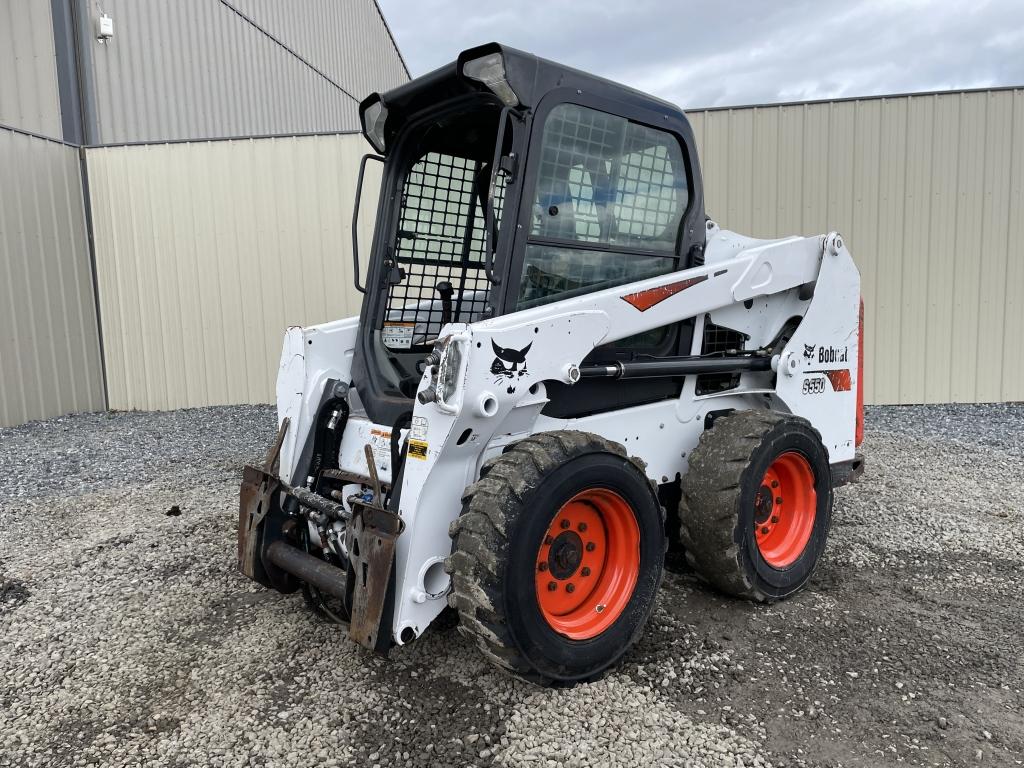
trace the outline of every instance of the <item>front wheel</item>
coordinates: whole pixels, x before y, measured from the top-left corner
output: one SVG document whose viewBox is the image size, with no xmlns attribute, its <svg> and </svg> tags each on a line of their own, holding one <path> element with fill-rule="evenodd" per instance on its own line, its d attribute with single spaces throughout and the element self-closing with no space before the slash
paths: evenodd
<svg viewBox="0 0 1024 768">
<path fill-rule="evenodd" d="M 664 516 L 656 491 L 638 460 L 629 458 L 622 446 L 585 432 L 561 431 L 537 434 L 519 442 L 485 467 L 481 479 L 466 491 L 462 515 L 452 524 L 453 552 L 448 564 L 453 577 L 452 606 L 459 610 L 461 631 L 473 637 L 487 657 L 502 667 L 539 684 L 568 684 L 596 679 L 619 659 L 638 638 L 653 608 L 661 577 L 665 549 Z"/>
</svg>

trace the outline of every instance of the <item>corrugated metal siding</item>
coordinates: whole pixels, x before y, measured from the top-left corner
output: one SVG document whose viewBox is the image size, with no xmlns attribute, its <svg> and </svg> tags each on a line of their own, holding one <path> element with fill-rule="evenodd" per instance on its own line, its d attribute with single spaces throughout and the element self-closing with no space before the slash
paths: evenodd
<svg viewBox="0 0 1024 768">
<path fill-rule="evenodd" d="M 358 130 L 357 102 L 371 90 L 389 87 L 406 79 L 396 50 L 371 0 L 280 2 L 230 2 L 346 90 L 348 95 L 218 0 L 104 0 L 103 10 L 113 18 L 116 33 L 110 41 L 92 45 L 101 138 L 102 143 Z"/>
<path fill-rule="evenodd" d="M 0 248 L 0 427 L 75 411 L 99 410 L 104 407 L 102 376 L 91 271 L 89 260 L 78 150 L 63 145 L 0 128 Z"/>
<path fill-rule="evenodd" d="M 689 112 L 700 151 L 708 214 L 726 228 L 761 237 L 842 231 L 862 272 L 867 318 L 866 397 L 876 403 L 1024 401 L 1024 95 L 1024 88 L 844 101 Z"/>
<path fill-rule="evenodd" d="M 691 112 L 700 149 L 710 214 L 728 228 L 761 237 L 842 231 L 862 271 L 867 313 L 867 397 L 877 403 L 1022 400 L 1024 391 L 1024 89 Z M 348 221 L 358 160 L 367 145 L 355 135 L 88 150 L 112 407 L 162 408 L 270 400 L 283 327 L 357 314 L 360 298 L 351 287 Z M 368 244 L 376 195 L 368 190 L 363 215 L 363 242 Z"/>
<path fill-rule="evenodd" d="M 0 5 L 0 123 L 24 130 L 58 138 L 62 135 L 54 42 L 50 3 L 45 0 L 4 0 Z"/>
<path fill-rule="evenodd" d="M 308 60 L 360 100 L 372 92 L 388 90 L 408 81 L 409 76 L 376 4 L 370 0 L 290 0 L 286 3 L 279 0 L 229 0 L 233 5 L 294 50 L 299 51 Z"/>
<path fill-rule="evenodd" d="M 214 404 L 271 402 L 283 331 L 289 325 L 318 323 L 359 313 L 359 296 L 352 287 L 350 222 L 359 160 L 369 147 L 360 136 L 344 135 L 87 149 L 110 405 L 114 408 L 167 409 Z M 364 189 L 361 242 L 369 245 L 377 196 L 376 164 L 369 165 Z"/>
</svg>

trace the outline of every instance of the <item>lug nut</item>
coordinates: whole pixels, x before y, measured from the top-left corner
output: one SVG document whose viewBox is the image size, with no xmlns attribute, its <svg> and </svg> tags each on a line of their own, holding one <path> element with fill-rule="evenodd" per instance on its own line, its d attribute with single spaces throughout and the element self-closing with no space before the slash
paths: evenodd
<svg viewBox="0 0 1024 768">
<path fill-rule="evenodd" d="M 588 567 L 583 567 L 581 570 L 581 575 L 585 577 L 590 575 L 592 570 Z"/>
<path fill-rule="evenodd" d="M 773 488 L 777 488 L 779 487 L 779 483 L 777 480 L 773 480 L 771 483 L 771 487 Z"/>
<path fill-rule="evenodd" d="M 762 527 L 761 532 L 763 534 L 767 534 L 769 533 L 769 529 L 766 525 L 765 527 Z"/>
<path fill-rule="evenodd" d="M 548 569 L 548 563 L 546 562 L 543 562 L 539 563 L 538 568 L 541 572 L 547 571 Z"/>
<path fill-rule="evenodd" d="M 549 591 L 553 591 L 557 590 L 557 582 L 553 581 L 550 581 L 548 585 L 548 589 Z"/>
<path fill-rule="evenodd" d="M 593 542 L 588 542 L 585 548 L 587 552 L 592 552 L 595 550 L 596 546 Z"/>
<path fill-rule="evenodd" d="M 566 591 L 569 593 L 573 593 L 575 590 L 575 585 L 572 583 L 568 583 L 566 586 Z"/>
<path fill-rule="evenodd" d="M 777 516 L 772 516 L 771 518 L 771 522 L 774 524 L 779 522 L 779 517 Z"/>
<path fill-rule="evenodd" d="M 783 501 L 782 497 L 776 497 L 775 502 L 775 504 L 781 504 L 784 502 Z"/>
<path fill-rule="evenodd" d="M 582 522 L 578 524 L 578 529 L 581 533 L 586 531 L 588 527 L 586 523 Z"/>
<path fill-rule="evenodd" d="M 570 527 L 571 523 L 567 519 L 563 519 L 560 524 L 561 529 L 567 529 Z"/>
</svg>

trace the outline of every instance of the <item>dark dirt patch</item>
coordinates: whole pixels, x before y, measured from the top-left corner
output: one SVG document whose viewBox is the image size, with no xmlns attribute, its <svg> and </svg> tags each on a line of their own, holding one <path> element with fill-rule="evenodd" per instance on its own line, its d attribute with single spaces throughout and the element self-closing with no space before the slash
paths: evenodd
<svg viewBox="0 0 1024 768">
<path fill-rule="evenodd" d="M 705 686 L 677 685 L 676 705 L 690 715 L 705 711 L 742 729 L 745 724 L 728 714 L 735 709 L 753 716 L 764 731 L 764 744 L 776 765 L 819 766 L 873 766 L 898 762 L 922 766 L 976 764 L 979 750 L 986 765 L 1019 765 L 1024 751 L 1024 668 L 1024 640 L 1020 633 L 1020 596 L 1024 581 L 1015 563 L 983 557 L 928 558 L 916 553 L 903 556 L 904 567 L 854 569 L 832 552 L 808 591 L 788 601 L 770 606 L 739 604 L 706 588 L 692 575 L 669 576 L 662 604 L 713 650 L 729 651 L 729 659 Z M 666 638 L 653 637 L 649 652 L 657 656 Z"/>
<path fill-rule="evenodd" d="M 415 648 L 393 650 L 391 660 L 376 659 L 367 652 L 364 657 L 373 665 L 372 684 L 387 695 L 380 706 L 358 714 L 345 725 L 356 750 L 352 765 L 409 766 L 415 765 L 480 766 L 491 764 L 491 753 L 505 731 L 504 721 L 507 711 L 476 685 L 452 679 L 446 675 L 431 674 L 424 662 L 435 663 L 437 672 L 451 669 L 466 642 L 452 626 L 446 629 L 433 629 L 419 639 Z"/>
<path fill-rule="evenodd" d="M 27 602 L 31 594 L 31 592 L 23 582 L 7 575 L 2 571 L 0 571 L 0 614 L 11 611 Z"/>
</svg>

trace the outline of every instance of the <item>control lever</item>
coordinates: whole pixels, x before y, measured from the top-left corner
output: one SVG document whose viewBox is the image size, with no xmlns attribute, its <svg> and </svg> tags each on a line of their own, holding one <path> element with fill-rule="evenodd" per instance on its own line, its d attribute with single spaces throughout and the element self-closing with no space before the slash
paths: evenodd
<svg viewBox="0 0 1024 768">
<path fill-rule="evenodd" d="M 447 281 L 442 281 L 437 284 L 435 288 L 441 299 L 442 304 L 441 321 L 442 326 L 452 322 L 452 298 L 454 291 L 452 284 Z"/>
</svg>

